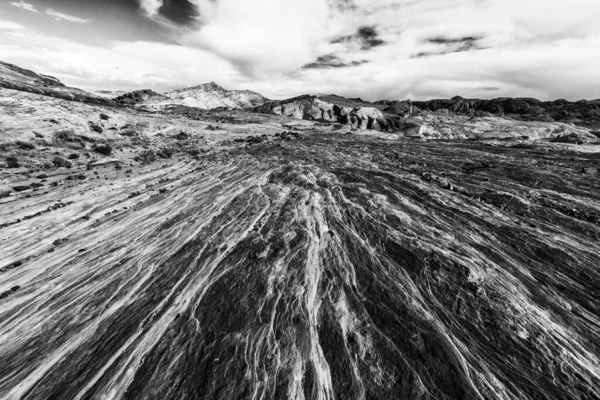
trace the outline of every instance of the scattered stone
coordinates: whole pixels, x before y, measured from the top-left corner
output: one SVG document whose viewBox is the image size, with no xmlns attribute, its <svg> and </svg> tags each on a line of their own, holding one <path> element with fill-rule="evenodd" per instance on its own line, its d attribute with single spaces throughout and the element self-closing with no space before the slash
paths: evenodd
<svg viewBox="0 0 600 400">
<path fill-rule="evenodd" d="M 91 131 L 98 133 L 102 133 L 104 131 L 103 128 L 99 125 L 95 123 L 90 121 L 89 123 L 88 121 L 88 125 Z"/>
</svg>

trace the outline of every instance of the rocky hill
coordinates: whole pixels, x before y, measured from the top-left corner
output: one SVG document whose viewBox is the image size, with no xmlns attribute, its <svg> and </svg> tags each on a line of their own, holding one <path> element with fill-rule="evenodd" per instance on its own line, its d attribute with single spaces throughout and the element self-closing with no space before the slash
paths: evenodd
<svg viewBox="0 0 600 400">
<path fill-rule="evenodd" d="M 316 96 L 305 95 L 281 101 L 270 101 L 251 109 L 253 112 L 277 115 L 299 119 L 303 119 L 344 124 L 357 129 L 370 129 L 382 131 L 392 130 L 393 127 L 388 119 L 377 107 L 372 104 L 357 100 L 347 99 L 333 95 L 320 97 Z"/>
<path fill-rule="evenodd" d="M 440 99 L 424 101 L 416 101 L 411 104 L 422 110 L 436 111 L 443 110 L 458 114 L 478 116 L 501 115 L 517 119 L 537 121 L 561 121 L 592 125 L 600 123 L 600 100 L 581 100 L 573 103 L 563 99 L 552 101 L 542 101 L 532 98 L 498 98 L 489 100 L 473 99 L 468 99 L 457 96 L 450 99 Z"/>
<path fill-rule="evenodd" d="M 68 87 L 61 83 L 57 78 L 42 74 L 7 63 L 0 61 L 0 87 L 10 89 L 22 91 L 69 100 L 98 104 L 111 105 L 112 101 L 103 97 L 76 88 Z"/>
<path fill-rule="evenodd" d="M 505 138 L 554 139 L 565 137 L 574 142 L 585 142 L 596 139 L 600 132 L 592 131 L 584 126 L 578 126 L 551 119 L 505 118 L 505 116 L 479 112 L 476 116 L 466 112 L 461 108 L 446 109 L 440 108 L 433 110 L 417 108 L 421 103 L 406 101 L 380 101 L 372 103 L 359 99 L 350 99 L 335 95 L 319 96 L 305 95 L 281 101 L 270 101 L 251 109 L 253 112 L 276 115 L 298 119 L 340 124 L 347 126 L 352 130 L 372 130 L 395 133 L 396 135 L 427 139 L 494 139 Z"/>
<path fill-rule="evenodd" d="M 170 99 L 165 96 L 153 91 L 148 89 L 144 89 L 126 93 L 114 98 L 114 101 L 120 104 L 133 106 L 143 104 L 147 102 L 156 102 L 167 101 Z"/>
<path fill-rule="evenodd" d="M 170 105 L 178 105 L 203 109 L 239 109 L 257 106 L 264 103 L 268 99 L 258 93 L 247 90 L 228 90 L 212 82 L 188 88 L 181 89 L 170 92 L 163 93 L 161 97 L 153 96 L 137 104 L 152 109 L 160 109 Z"/>
</svg>

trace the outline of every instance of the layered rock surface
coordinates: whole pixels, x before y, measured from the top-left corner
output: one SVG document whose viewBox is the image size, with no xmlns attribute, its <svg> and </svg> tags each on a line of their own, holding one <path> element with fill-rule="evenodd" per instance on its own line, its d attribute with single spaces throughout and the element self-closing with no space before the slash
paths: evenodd
<svg viewBox="0 0 600 400">
<path fill-rule="evenodd" d="M 330 134 L 331 124 L 266 116 L 259 124 L 256 113 L 209 113 L 194 117 L 91 106 L 1 88 L 2 155 L 11 150 L 20 160 L 37 154 L 78 152 L 71 168 L 46 168 L 34 163 L 0 170 L 0 202 L 0 398 L 7 399 L 443 399 L 600 399 L 600 271 L 600 160 L 597 146 L 590 144 L 495 141 L 443 141 L 383 140 L 369 136 Z M 85 138 L 112 143 L 114 154 L 86 156 L 94 143 L 49 141 L 68 126 L 77 126 L 73 133 L 83 135 L 90 115 L 97 115 L 104 130 L 85 133 Z M 173 155 L 153 161 L 146 151 L 169 147 Z M 120 131 L 127 125 L 138 131 L 135 137 Z M 25 140 L 37 143 L 35 150 L 22 145 Z"/>
</svg>

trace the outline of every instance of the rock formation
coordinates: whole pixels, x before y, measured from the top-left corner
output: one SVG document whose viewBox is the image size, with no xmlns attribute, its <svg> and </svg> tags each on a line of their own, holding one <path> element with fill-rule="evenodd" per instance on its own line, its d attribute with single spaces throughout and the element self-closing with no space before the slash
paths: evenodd
<svg viewBox="0 0 600 400">
<path fill-rule="evenodd" d="M 389 130 L 390 126 L 383 113 L 377 107 L 351 106 L 347 106 L 334 103 L 329 101 L 325 101 L 319 97 L 306 95 L 282 101 L 275 101 L 267 102 L 252 109 L 254 112 L 278 115 L 300 119 L 339 123 L 347 125 L 358 129 Z"/>
<path fill-rule="evenodd" d="M 0 87 L 3 88 L 29 92 L 52 97 L 75 101 L 107 105 L 113 105 L 112 101 L 80 89 L 68 87 L 63 84 L 56 78 L 50 76 L 44 75 L 7 63 L 0 61 Z"/>
<path fill-rule="evenodd" d="M 422 101 L 413 102 L 414 106 L 422 110 L 436 111 L 444 109 L 454 113 L 481 116 L 492 114 L 497 115 L 505 115 L 521 119 L 547 121 L 564 121 L 600 123 L 600 100 L 584 100 L 572 102 L 562 99 L 551 101 L 542 101 L 531 98 L 500 98 L 488 100 L 474 99 L 467 99 L 457 96 L 451 99 Z"/>
<path fill-rule="evenodd" d="M 149 108 L 157 108 L 168 105 L 178 105 L 203 109 L 214 109 L 218 108 L 237 109 L 253 107 L 264 103 L 267 99 L 258 93 L 247 90 L 227 90 L 213 82 L 209 83 L 165 93 L 163 94 L 164 98 L 151 97 L 140 104 Z"/>
</svg>

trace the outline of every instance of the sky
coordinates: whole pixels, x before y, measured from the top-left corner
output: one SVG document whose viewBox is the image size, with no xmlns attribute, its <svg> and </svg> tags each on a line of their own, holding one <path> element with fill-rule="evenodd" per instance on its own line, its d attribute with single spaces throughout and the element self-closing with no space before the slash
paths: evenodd
<svg viewBox="0 0 600 400">
<path fill-rule="evenodd" d="M 122 90 L 150 89 L 163 92 L 213 81 L 229 89 L 251 89 L 273 99 L 281 99 L 304 94 L 335 94 L 368 100 L 449 98 L 457 95 L 470 98 L 531 97 L 547 100 L 562 98 L 570 100 L 600 99 L 600 0 L 140 0 L 0 0 L 0 60 L 56 77 L 66 84 L 88 90 Z"/>
</svg>

